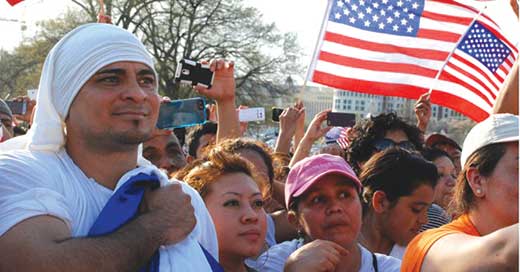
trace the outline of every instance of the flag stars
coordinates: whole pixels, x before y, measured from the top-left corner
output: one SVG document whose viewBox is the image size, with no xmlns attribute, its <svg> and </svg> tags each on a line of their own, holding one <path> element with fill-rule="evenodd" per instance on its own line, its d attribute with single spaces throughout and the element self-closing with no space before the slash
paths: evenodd
<svg viewBox="0 0 520 272">
<path fill-rule="evenodd" d="M 347 16 L 351 15 L 350 14 L 350 10 L 348 10 L 347 8 L 343 10 L 343 13 Z"/>
<path fill-rule="evenodd" d="M 358 6 L 355 4 L 354 3 L 351 7 L 352 11 L 357 11 L 358 10 Z"/>
<path fill-rule="evenodd" d="M 393 10 L 393 6 L 391 5 L 390 4 L 387 8 L 387 10 L 391 10 L 389 11 Z"/>
<path fill-rule="evenodd" d="M 386 20 L 388 24 L 391 24 L 393 22 L 393 18 L 391 17 L 387 17 L 387 20 Z"/>
<path fill-rule="evenodd" d="M 401 25 L 406 26 L 408 22 L 406 19 L 403 19 L 399 22 L 401 22 Z"/>
<path fill-rule="evenodd" d="M 394 24 L 392 28 L 394 29 L 392 30 L 397 32 L 399 30 L 399 26 L 396 24 L 395 25 Z"/>
<path fill-rule="evenodd" d="M 414 9 L 418 9 L 419 5 L 417 2 L 415 2 L 412 4 L 412 8 Z"/>
<path fill-rule="evenodd" d="M 373 10 L 371 9 L 373 8 L 368 7 L 367 9 L 366 7 L 366 12 L 367 14 L 371 14 Z"/>
<path fill-rule="evenodd" d="M 358 18 L 360 19 L 364 19 L 365 15 L 365 14 L 361 12 L 359 13 L 358 14 Z"/>
<path fill-rule="evenodd" d="M 379 15 L 378 17 L 376 13 L 375 15 L 372 16 L 372 20 L 375 22 L 377 22 L 379 19 Z"/>
<path fill-rule="evenodd" d="M 379 29 L 383 30 L 385 26 L 385 24 L 381 22 L 378 26 L 379 28 Z"/>
<path fill-rule="evenodd" d="M 382 3 L 386 5 L 388 2 L 388 0 L 382 0 Z"/>
<path fill-rule="evenodd" d="M 361 6 L 364 6 L 365 5 L 365 1 L 364 0 L 360 0 L 359 2 Z"/>
<path fill-rule="evenodd" d="M 341 18 L 341 14 L 340 13 L 336 13 L 335 16 L 336 19 L 340 19 Z"/>
<path fill-rule="evenodd" d="M 350 23 L 355 24 L 356 20 L 356 18 L 352 17 L 350 17 L 349 20 Z"/>
<path fill-rule="evenodd" d="M 403 4 L 402 0 L 400 0 L 397 2 L 397 6 L 400 7 L 402 7 L 404 3 Z"/>
<path fill-rule="evenodd" d="M 381 11 L 380 9 L 380 12 L 381 16 L 385 16 L 386 15 L 386 11 L 382 9 Z"/>
<path fill-rule="evenodd" d="M 398 11 L 396 11 L 392 14 L 394 14 L 394 17 L 399 18 L 400 16 L 400 12 Z"/>
<path fill-rule="evenodd" d="M 339 7 L 343 7 L 344 4 L 342 0 L 338 0 L 337 2 L 337 6 Z"/>
<path fill-rule="evenodd" d="M 379 6 L 380 5 L 376 2 L 375 2 L 373 3 L 372 4 L 373 8 L 377 9 Z"/>
<path fill-rule="evenodd" d="M 364 26 L 367 27 L 371 26 L 370 25 L 370 21 L 368 20 L 367 20 L 364 22 Z"/>
<path fill-rule="evenodd" d="M 412 33 L 413 29 L 413 27 L 409 26 L 407 28 L 407 32 L 410 33 Z"/>
</svg>

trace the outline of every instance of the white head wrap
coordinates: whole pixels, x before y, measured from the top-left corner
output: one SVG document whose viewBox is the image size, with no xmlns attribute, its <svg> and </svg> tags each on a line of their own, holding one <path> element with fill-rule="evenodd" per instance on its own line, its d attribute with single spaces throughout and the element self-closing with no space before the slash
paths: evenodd
<svg viewBox="0 0 520 272">
<path fill-rule="evenodd" d="M 56 151 L 65 145 L 65 121 L 72 103 L 82 86 L 100 69 L 110 64 L 122 61 L 140 62 L 148 66 L 155 71 L 152 58 L 143 45 L 133 34 L 119 27 L 107 24 L 90 23 L 77 27 L 66 35 L 55 45 L 46 58 L 41 75 L 37 98 L 37 106 L 32 126 L 27 135 L 26 148 L 33 150 Z"/>
</svg>

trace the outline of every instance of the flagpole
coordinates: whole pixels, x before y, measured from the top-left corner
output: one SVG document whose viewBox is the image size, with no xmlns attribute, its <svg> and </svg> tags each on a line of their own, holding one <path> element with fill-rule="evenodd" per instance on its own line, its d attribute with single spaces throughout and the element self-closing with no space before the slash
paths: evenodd
<svg viewBox="0 0 520 272">
<path fill-rule="evenodd" d="M 475 21 L 479 18 L 482 13 L 487 7 L 487 5 L 485 5 L 473 19 L 469 26 L 466 30 L 461 36 L 456 44 L 449 54 L 445 61 L 436 75 L 436 76 L 433 83 L 428 92 L 430 96 L 434 88 L 437 85 L 440 75 L 443 71 L 450 59 L 456 49 L 468 32 L 470 31 L 471 27 Z"/>
<path fill-rule="evenodd" d="M 319 34 L 318 33 L 318 38 L 315 45 L 312 58 L 307 68 L 306 76 L 305 76 L 303 85 L 301 89 L 302 93 L 306 88 L 309 76 L 313 66 L 314 66 L 316 61 L 317 55 L 317 50 L 324 34 L 324 28 L 325 24 L 328 20 L 328 15 L 330 11 L 333 1 L 334 0 L 328 0 L 328 2 L 324 17 L 323 18 Z"/>
</svg>

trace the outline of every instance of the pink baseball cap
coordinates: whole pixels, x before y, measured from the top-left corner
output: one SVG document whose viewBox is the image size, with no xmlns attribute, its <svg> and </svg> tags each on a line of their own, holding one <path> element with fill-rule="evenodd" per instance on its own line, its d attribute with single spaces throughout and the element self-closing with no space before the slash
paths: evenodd
<svg viewBox="0 0 520 272">
<path fill-rule="evenodd" d="M 320 154 L 314 156 L 308 157 L 296 163 L 289 172 L 285 186 L 285 202 L 287 209 L 289 209 L 289 205 L 294 197 L 297 197 L 301 195 L 306 191 L 323 176 L 334 173 L 346 177 L 354 183 L 360 193 L 362 189 L 361 183 L 355 173 L 347 162 L 342 158 L 338 156 L 327 154 Z"/>
</svg>

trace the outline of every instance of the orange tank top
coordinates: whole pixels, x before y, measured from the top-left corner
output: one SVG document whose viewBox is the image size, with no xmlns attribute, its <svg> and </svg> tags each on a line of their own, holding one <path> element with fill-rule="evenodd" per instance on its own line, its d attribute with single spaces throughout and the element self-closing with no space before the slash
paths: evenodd
<svg viewBox="0 0 520 272">
<path fill-rule="evenodd" d="M 433 244 L 441 238 L 449 234 L 462 233 L 474 236 L 480 236 L 479 232 L 478 232 L 467 214 L 462 214 L 459 218 L 448 224 L 435 229 L 431 229 L 424 232 L 415 237 L 408 245 L 405 254 L 402 259 L 401 272 L 417 272 L 421 271 L 421 267 L 425 256 Z"/>
</svg>

